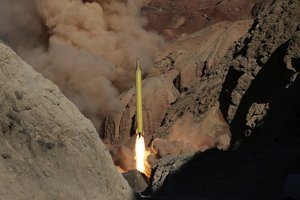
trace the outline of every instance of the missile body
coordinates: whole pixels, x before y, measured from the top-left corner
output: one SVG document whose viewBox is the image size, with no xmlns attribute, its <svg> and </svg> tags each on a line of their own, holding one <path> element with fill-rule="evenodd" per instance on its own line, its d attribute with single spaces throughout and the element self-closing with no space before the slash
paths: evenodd
<svg viewBox="0 0 300 200">
<path fill-rule="evenodd" d="M 137 60 L 136 65 L 136 111 L 137 125 L 136 134 L 138 134 L 138 136 L 144 135 L 143 128 L 142 104 L 142 78 L 140 66 L 139 60 Z"/>
</svg>

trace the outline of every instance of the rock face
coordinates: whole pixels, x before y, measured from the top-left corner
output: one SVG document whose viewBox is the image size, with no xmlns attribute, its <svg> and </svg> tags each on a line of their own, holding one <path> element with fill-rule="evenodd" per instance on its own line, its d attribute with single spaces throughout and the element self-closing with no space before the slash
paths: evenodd
<svg viewBox="0 0 300 200">
<path fill-rule="evenodd" d="M 164 70 L 174 68 L 181 72 L 178 77 L 177 86 L 181 94 L 177 101 L 167 110 L 163 125 L 156 130 L 155 137 L 161 137 L 167 134 L 175 121 L 182 116 L 182 113 L 188 112 L 195 116 L 197 121 L 201 121 L 206 117 L 207 113 L 212 107 L 217 106 L 218 93 L 225 73 L 226 68 L 220 67 L 220 63 L 228 50 L 234 43 L 248 31 L 252 22 L 251 20 L 244 20 L 231 23 L 227 22 L 219 23 L 208 28 L 171 42 L 166 49 L 161 52 L 156 63 L 156 69 L 164 72 Z"/>
<path fill-rule="evenodd" d="M 225 0 L 183 0 L 179 1 L 159 0 L 149 0 L 148 4 L 142 8 L 143 14 L 147 17 L 149 22 L 147 28 L 147 29 L 158 32 L 167 39 L 173 39 L 183 34 L 189 34 L 222 21 L 233 21 L 249 19 L 254 15 L 255 15 L 269 5 L 271 1 L 253 0 L 233 0 L 229 1 Z"/>
<path fill-rule="evenodd" d="M 168 110 L 164 121 L 168 122 L 161 127 L 156 132 L 157 136 L 162 135 L 183 112 L 191 112 L 196 119 L 203 118 L 212 107 L 218 105 L 230 127 L 235 142 L 252 134 L 254 130 L 258 133 L 264 131 L 267 139 L 283 141 L 288 135 L 292 135 L 296 136 L 299 131 L 299 125 L 295 122 L 299 120 L 299 92 L 299 79 L 298 75 L 299 71 L 299 5 L 298 1 L 293 1 L 287 2 L 279 1 L 273 5 L 269 11 L 264 12 L 257 18 L 246 36 L 231 49 L 218 65 L 212 68 L 207 68 L 201 77 L 194 82 L 191 87 L 186 88 L 179 98 Z M 268 138 L 270 133 L 273 139 Z"/>
<path fill-rule="evenodd" d="M 146 189 L 148 185 L 146 181 L 147 181 L 147 177 L 138 171 L 136 170 L 131 170 L 122 174 L 123 176 L 127 181 L 132 189 L 136 192 L 142 192 Z"/>
<path fill-rule="evenodd" d="M 108 151 L 100 140 L 96 131 L 91 122 L 85 118 L 71 102 L 67 100 L 53 83 L 45 79 L 17 56 L 12 50 L 1 43 L 0 48 L 0 169 L 0 199 L 10 200 L 21 199 L 27 200 L 40 199 L 57 199 L 61 200 L 72 199 L 86 199 L 115 200 L 134 199 L 131 189 L 123 178 L 116 170 Z"/>
<path fill-rule="evenodd" d="M 149 187 L 152 193 L 159 193 L 162 187 L 168 176 L 170 176 L 176 172 L 179 169 L 187 162 L 193 159 L 194 153 L 186 153 L 176 156 L 169 156 L 162 159 L 158 161 L 158 162 L 153 168 L 152 173 L 150 179 L 150 183 Z M 150 192 L 150 191 L 146 191 L 146 192 Z"/>
<path fill-rule="evenodd" d="M 300 53 L 299 54 L 300 36 L 299 24 L 300 8 L 299 1 L 279 1 L 272 6 L 269 12 L 264 13 L 257 18 L 249 32 L 239 44 L 235 47 L 234 52 L 224 63 L 228 69 L 228 73 L 224 82 L 219 98 L 221 103 L 220 107 L 226 119 L 231 125 L 231 129 L 234 133 L 234 140 L 242 139 L 250 136 L 254 134 L 264 135 L 265 139 L 275 141 L 273 143 L 298 141 L 300 127 L 298 121 L 299 121 L 300 99 L 299 91 L 300 87 L 299 75 Z M 262 143 L 266 140 L 261 140 Z"/>
<path fill-rule="evenodd" d="M 248 33 L 226 55 L 215 68 L 208 68 L 200 78 L 193 82 L 191 86 L 186 88 L 176 102 L 170 106 L 164 119 L 165 123 L 154 133 L 158 137 L 162 137 L 183 114 L 191 113 L 195 120 L 204 119 L 215 105 L 219 107 L 230 128 L 232 135 L 232 148 L 228 151 L 224 152 L 213 150 L 198 154 L 192 158 L 187 158 L 184 164 L 178 165 L 173 161 L 181 158 L 180 156 L 159 162 L 155 169 L 152 187 L 152 195 L 156 195 L 171 199 L 284 199 L 283 189 L 284 181 L 289 174 L 300 174 L 300 123 L 300 80 L 299 76 L 300 56 L 299 52 L 300 38 L 300 2 L 296 0 L 285 1 L 281 0 L 273 3 L 270 10 L 261 13 L 255 20 Z M 167 174 L 170 170 L 173 174 Z"/>
<path fill-rule="evenodd" d="M 249 29 L 252 23 L 252 20 L 239 20 L 241 21 L 229 22 L 221 22 L 212 26 L 168 43 L 159 53 L 159 55 L 156 59 L 155 64 L 155 69 L 160 70 L 162 74 L 167 70 L 174 68 L 181 72 L 178 81 L 178 87 L 180 91 L 182 91 L 191 86 L 193 82 L 203 76 L 205 72 L 211 68 L 217 67 L 219 63 L 226 53 L 228 49 L 232 47 L 235 41 L 242 37 Z"/>
</svg>

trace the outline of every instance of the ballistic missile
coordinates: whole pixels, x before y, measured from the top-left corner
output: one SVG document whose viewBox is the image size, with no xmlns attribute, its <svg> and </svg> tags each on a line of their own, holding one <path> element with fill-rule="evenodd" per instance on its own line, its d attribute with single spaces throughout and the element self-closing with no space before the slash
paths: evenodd
<svg viewBox="0 0 300 200">
<path fill-rule="evenodd" d="M 139 137 L 144 135 L 143 127 L 142 104 L 142 78 L 140 66 L 139 59 L 137 59 L 136 64 L 136 110 L 137 126 L 136 133 Z"/>
</svg>

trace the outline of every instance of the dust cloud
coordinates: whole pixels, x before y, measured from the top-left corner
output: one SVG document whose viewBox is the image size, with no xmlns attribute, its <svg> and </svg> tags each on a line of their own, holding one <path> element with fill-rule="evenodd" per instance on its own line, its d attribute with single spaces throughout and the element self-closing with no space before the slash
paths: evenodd
<svg viewBox="0 0 300 200">
<path fill-rule="evenodd" d="M 0 38 L 14 48 L 18 54 L 36 69 L 59 86 L 62 91 L 70 100 L 74 102 L 85 115 L 92 120 L 96 128 L 100 128 L 101 121 L 107 114 L 117 112 L 123 107 L 119 99 L 119 93 L 134 84 L 135 70 L 135 61 L 138 57 L 142 62 L 143 73 L 147 73 L 152 63 L 155 53 L 163 42 L 160 37 L 143 29 L 146 20 L 139 15 L 140 7 L 142 3 L 136 0 L 91 0 L 87 1 L 79 0 L 1 0 L 0 15 Z"/>
<path fill-rule="evenodd" d="M 167 139 L 158 138 L 153 141 L 151 147 L 154 153 L 149 159 L 152 164 L 155 160 L 169 155 L 177 155 L 182 153 L 193 152 L 202 152 L 215 147 L 219 149 L 225 150 L 229 148 L 230 142 L 231 134 L 228 126 L 224 120 L 219 109 L 213 109 L 204 119 L 199 122 L 194 121 L 192 116 L 189 114 L 184 115 L 182 118 L 176 121 L 170 130 L 170 133 Z"/>
<path fill-rule="evenodd" d="M 114 148 L 117 150 L 115 150 L 116 152 L 115 153 L 111 153 L 114 160 L 115 165 L 120 169 L 123 171 L 128 171 L 136 168 L 135 163 L 134 157 L 134 153 L 133 150 L 123 145 L 119 146 L 121 147 Z"/>
</svg>

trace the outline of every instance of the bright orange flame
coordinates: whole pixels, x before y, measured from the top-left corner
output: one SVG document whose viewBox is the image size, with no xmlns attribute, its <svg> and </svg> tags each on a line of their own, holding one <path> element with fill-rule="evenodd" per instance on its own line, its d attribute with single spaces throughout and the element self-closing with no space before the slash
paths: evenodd
<svg viewBox="0 0 300 200">
<path fill-rule="evenodd" d="M 135 150 L 135 151 L 136 169 L 141 172 L 145 174 L 148 177 L 150 177 L 150 167 L 147 161 L 147 157 L 149 153 L 146 151 L 144 138 L 143 136 L 138 134 L 136 139 Z"/>
</svg>

